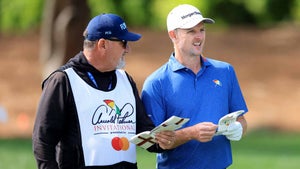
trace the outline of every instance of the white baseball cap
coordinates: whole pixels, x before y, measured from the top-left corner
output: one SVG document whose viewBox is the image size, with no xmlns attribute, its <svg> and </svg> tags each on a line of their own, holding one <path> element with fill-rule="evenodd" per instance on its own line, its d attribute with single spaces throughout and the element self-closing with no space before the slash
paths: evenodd
<svg viewBox="0 0 300 169">
<path fill-rule="evenodd" d="M 167 17 L 167 27 L 168 31 L 174 30 L 178 28 L 185 29 L 191 28 L 201 22 L 208 23 L 212 23 L 216 22 L 212 19 L 208 18 L 204 18 L 199 10 L 195 7 L 191 5 L 185 4 L 183 4 L 176 7 L 171 10 Z"/>
</svg>

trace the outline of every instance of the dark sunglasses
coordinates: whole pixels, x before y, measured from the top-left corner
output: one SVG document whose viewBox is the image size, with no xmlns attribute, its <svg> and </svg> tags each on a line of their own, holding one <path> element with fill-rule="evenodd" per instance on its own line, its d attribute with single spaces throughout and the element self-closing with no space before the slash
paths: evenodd
<svg viewBox="0 0 300 169">
<path fill-rule="evenodd" d="M 111 39 L 106 39 L 112 41 L 122 42 L 122 45 L 125 50 L 127 46 L 127 42 L 129 42 L 125 40 L 113 39 L 109 38 Z"/>
</svg>

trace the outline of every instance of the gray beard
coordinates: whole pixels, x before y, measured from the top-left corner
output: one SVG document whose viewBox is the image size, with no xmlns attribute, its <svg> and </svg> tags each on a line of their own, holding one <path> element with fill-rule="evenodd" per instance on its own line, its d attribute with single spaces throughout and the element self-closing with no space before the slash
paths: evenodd
<svg viewBox="0 0 300 169">
<path fill-rule="evenodd" d="M 117 64 L 116 69 L 120 69 L 124 68 L 126 64 L 124 56 L 122 56 L 119 61 L 118 66 Z"/>
</svg>

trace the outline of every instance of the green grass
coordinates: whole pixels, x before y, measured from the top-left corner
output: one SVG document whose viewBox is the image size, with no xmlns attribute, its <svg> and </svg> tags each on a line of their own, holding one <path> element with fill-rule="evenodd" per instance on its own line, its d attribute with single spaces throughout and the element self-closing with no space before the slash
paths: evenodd
<svg viewBox="0 0 300 169">
<path fill-rule="evenodd" d="M 281 169 L 295 169 L 299 168 L 300 150 L 300 133 L 285 133 L 281 132 L 274 133 L 267 131 L 263 130 L 261 131 L 252 132 L 246 135 L 241 141 L 232 143 L 233 153 L 233 165 L 228 169 L 238 169 L 243 168 L 260 169 L 264 168 Z"/>
<path fill-rule="evenodd" d="M 0 168 L 3 169 L 15 169 L 19 168 L 26 169 L 33 169 L 37 168 L 35 164 L 35 163 L 32 152 L 31 140 L 29 139 L 1 139 L 0 142 Z"/>
<path fill-rule="evenodd" d="M 137 154 L 138 168 L 141 169 L 155 169 L 156 163 L 156 153 L 150 153 L 147 151 L 139 147 L 137 149 Z"/>
<path fill-rule="evenodd" d="M 248 133 L 241 141 L 232 143 L 234 164 L 228 168 L 231 169 L 239 169 L 243 168 L 250 169 L 260 169 L 264 168 L 281 169 L 295 169 L 299 168 L 300 150 L 300 133 L 281 133 L 262 130 L 254 132 Z M 27 169 L 33 169 L 37 168 L 32 152 L 31 139 L 0 139 L 0 169 L 14 169 L 18 168 Z M 155 169 L 155 153 L 150 153 L 138 147 L 137 154 L 138 165 L 140 169 Z"/>
</svg>

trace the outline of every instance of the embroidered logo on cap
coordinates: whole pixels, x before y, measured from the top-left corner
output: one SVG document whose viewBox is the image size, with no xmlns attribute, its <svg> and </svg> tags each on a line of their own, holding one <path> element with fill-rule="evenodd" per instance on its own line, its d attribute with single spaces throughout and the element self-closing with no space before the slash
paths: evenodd
<svg viewBox="0 0 300 169">
<path fill-rule="evenodd" d="M 196 11 L 191 13 L 190 13 L 181 17 L 183 19 L 188 18 L 186 17 L 190 17 L 194 15 L 201 15 L 201 13 Z"/>
<path fill-rule="evenodd" d="M 120 26 L 122 30 L 126 29 L 126 25 L 124 21 L 121 25 L 120 23 Z"/>
<path fill-rule="evenodd" d="M 110 31 L 105 31 L 105 35 L 111 35 L 113 33 Z"/>
<path fill-rule="evenodd" d="M 120 26 L 121 30 L 125 30 L 126 29 L 126 25 L 124 21 L 121 25 L 120 23 Z"/>
</svg>

